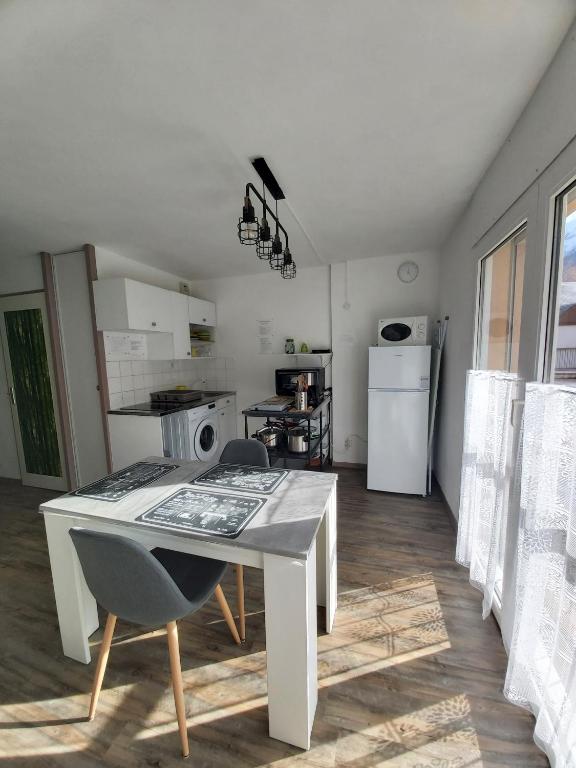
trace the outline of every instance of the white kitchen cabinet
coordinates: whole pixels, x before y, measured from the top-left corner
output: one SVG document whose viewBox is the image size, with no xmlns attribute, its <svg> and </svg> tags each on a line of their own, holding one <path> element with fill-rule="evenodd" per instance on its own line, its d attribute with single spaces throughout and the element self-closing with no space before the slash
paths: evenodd
<svg viewBox="0 0 576 768">
<path fill-rule="evenodd" d="M 98 330 L 128 330 L 154 332 L 173 332 L 173 297 L 180 294 L 126 278 L 111 278 L 94 281 L 93 285 L 97 324 Z"/>
<path fill-rule="evenodd" d="M 173 293 L 172 300 L 173 351 L 174 359 L 187 359 L 191 357 L 190 325 L 189 320 L 189 296 L 178 293 Z"/>
<path fill-rule="evenodd" d="M 209 301 L 199 299 L 192 297 L 188 297 L 188 311 L 189 323 L 199 325 L 212 326 L 216 326 L 216 308 L 214 303 Z"/>
<path fill-rule="evenodd" d="M 219 438 L 222 451 L 230 440 L 237 438 L 237 424 L 236 399 L 233 394 L 222 399 L 217 402 L 219 427 L 220 433 Z"/>
<path fill-rule="evenodd" d="M 163 456 L 162 421 L 161 417 L 151 416 L 108 414 L 108 421 L 112 459 L 112 470 L 116 471 L 141 460 L 148 456 Z"/>
</svg>

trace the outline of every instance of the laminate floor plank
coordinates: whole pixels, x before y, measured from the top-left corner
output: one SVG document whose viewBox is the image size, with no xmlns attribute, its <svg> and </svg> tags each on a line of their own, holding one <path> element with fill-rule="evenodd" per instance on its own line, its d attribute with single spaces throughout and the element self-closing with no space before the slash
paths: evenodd
<svg viewBox="0 0 576 768">
<path fill-rule="evenodd" d="M 366 491 L 364 471 L 339 470 L 338 497 L 339 606 L 333 634 L 318 637 L 319 699 L 310 752 L 304 752 L 267 737 L 265 625 L 262 572 L 245 568 L 247 643 L 240 648 L 234 644 L 215 600 L 178 625 L 191 758 L 193 768 L 255 768 L 259 766 L 333 768 L 546 768 L 548 761 L 532 742 L 533 718 L 507 702 L 501 695 L 507 660 L 496 621 L 480 619 L 481 595 L 469 586 L 466 572 L 454 562 L 455 534 L 450 515 L 438 493 L 426 499 Z M 0 479 L 0 766 L 12 768 L 169 768 L 182 765 L 164 627 L 143 630 L 118 621 L 95 721 L 86 721 L 94 664 L 84 666 L 65 658 L 61 651 L 43 522 L 36 507 L 54 494 Z M 229 568 L 222 587 L 235 610 L 235 577 Z M 102 632 L 91 637 L 95 658 Z"/>
</svg>

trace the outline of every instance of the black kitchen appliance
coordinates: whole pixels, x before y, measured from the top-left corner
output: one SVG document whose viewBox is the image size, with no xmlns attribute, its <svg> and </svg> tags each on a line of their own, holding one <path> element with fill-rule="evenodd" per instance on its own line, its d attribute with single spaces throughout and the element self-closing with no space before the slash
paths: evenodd
<svg viewBox="0 0 576 768">
<path fill-rule="evenodd" d="M 303 374 L 308 386 L 308 403 L 315 407 L 322 399 L 325 387 L 325 369 L 321 367 L 299 368 L 286 368 L 276 369 L 275 376 L 276 394 L 284 396 L 293 396 L 298 390 L 298 377 Z"/>
<path fill-rule="evenodd" d="M 156 403 L 186 403 L 201 399 L 203 394 L 202 390 L 176 389 L 159 391 L 150 393 L 151 402 Z"/>
</svg>

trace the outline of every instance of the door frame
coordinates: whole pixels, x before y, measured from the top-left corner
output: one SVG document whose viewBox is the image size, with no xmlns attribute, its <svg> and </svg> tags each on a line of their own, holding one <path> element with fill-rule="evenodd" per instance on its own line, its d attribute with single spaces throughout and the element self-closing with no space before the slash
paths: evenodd
<svg viewBox="0 0 576 768">
<path fill-rule="evenodd" d="M 46 295 L 41 291 L 22 293 L 0 297 L 0 335 L 2 339 L 2 351 L 4 357 L 7 381 L 10 388 L 14 393 L 14 383 L 11 358 L 7 341 L 5 322 L 3 316 L 4 312 L 31 309 L 40 309 L 43 322 L 43 330 L 54 415 L 61 470 L 61 477 L 36 474 L 27 471 L 23 447 L 18 410 L 15 399 L 11 398 L 11 412 L 22 482 L 26 485 L 36 487 L 62 491 L 68 490 L 69 478 L 61 426 L 61 417 L 56 386 L 56 370 L 53 358 L 53 349 L 50 334 Z"/>
</svg>

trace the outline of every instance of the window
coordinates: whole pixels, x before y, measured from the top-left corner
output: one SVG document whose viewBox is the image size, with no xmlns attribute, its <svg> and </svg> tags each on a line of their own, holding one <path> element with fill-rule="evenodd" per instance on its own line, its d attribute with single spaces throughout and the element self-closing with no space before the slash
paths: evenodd
<svg viewBox="0 0 576 768">
<path fill-rule="evenodd" d="M 511 372 L 518 372 L 518 362 L 522 305 L 526 239 L 526 227 L 521 228 L 480 261 L 480 284 L 476 367 L 485 370 L 501 370 Z"/>
<path fill-rule="evenodd" d="M 547 352 L 546 379 L 553 382 L 576 386 L 576 184 L 557 197 L 556 204 L 554 247 L 554 256 L 551 280 L 551 295 Z"/>
</svg>

